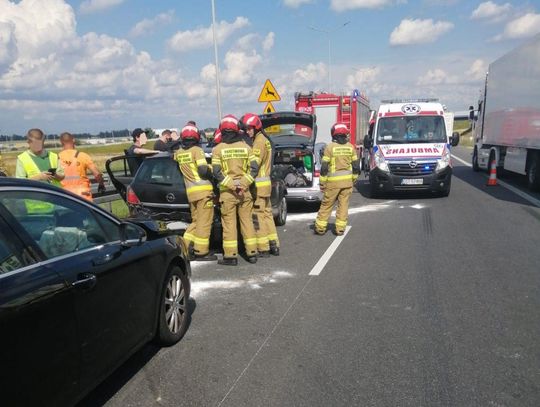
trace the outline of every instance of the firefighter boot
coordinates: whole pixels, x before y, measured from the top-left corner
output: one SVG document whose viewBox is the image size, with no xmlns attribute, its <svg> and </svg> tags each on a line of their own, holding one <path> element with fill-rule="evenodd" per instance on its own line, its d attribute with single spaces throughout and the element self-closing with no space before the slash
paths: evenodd
<svg viewBox="0 0 540 407">
<path fill-rule="evenodd" d="M 279 246 L 278 246 L 276 241 L 275 240 L 271 240 L 270 243 L 270 254 L 271 254 L 275 256 L 279 256 L 280 252 Z"/>
<path fill-rule="evenodd" d="M 195 255 L 193 261 L 213 261 L 217 260 L 217 256 L 215 254 L 211 254 L 209 253 L 205 255 Z"/>
<path fill-rule="evenodd" d="M 258 259 L 257 255 L 253 256 L 249 256 L 247 257 L 247 261 L 252 264 L 253 264 L 257 263 L 257 259 Z"/>
<path fill-rule="evenodd" d="M 237 258 L 231 258 L 223 257 L 223 259 L 219 260 L 218 259 L 218 264 L 222 265 L 231 266 L 236 266 L 238 265 L 238 261 Z"/>
<path fill-rule="evenodd" d="M 270 251 L 259 251 L 258 253 L 258 257 L 261 258 L 266 258 L 270 257 Z"/>
</svg>

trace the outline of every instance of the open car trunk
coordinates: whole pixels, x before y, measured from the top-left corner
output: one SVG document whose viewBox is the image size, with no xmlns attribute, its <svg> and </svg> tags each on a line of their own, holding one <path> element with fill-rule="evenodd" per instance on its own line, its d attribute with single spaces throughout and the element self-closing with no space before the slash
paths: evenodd
<svg viewBox="0 0 540 407">
<path fill-rule="evenodd" d="M 313 186 L 314 167 L 313 152 L 304 148 L 298 149 L 293 147 L 276 149 L 272 172 L 272 177 L 283 180 L 287 188 L 304 188 Z"/>
</svg>

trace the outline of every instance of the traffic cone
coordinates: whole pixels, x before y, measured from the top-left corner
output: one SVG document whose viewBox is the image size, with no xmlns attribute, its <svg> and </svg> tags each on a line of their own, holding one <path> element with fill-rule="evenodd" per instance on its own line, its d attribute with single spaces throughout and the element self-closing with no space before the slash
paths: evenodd
<svg viewBox="0 0 540 407">
<path fill-rule="evenodd" d="M 496 159 L 492 160 L 490 167 L 489 177 L 488 181 L 486 185 L 489 186 L 497 186 L 497 176 Z"/>
</svg>

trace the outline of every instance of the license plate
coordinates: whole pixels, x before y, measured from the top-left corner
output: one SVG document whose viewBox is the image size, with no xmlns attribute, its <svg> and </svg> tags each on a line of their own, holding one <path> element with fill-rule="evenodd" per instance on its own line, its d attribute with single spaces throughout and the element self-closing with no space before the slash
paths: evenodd
<svg viewBox="0 0 540 407">
<path fill-rule="evenodd" d="M 401 181 L 401 185 L 421 185 L 423 184 L 423 180 L 422 178 L 419 178 L 415 179 L 402 179 Z"/>
</svg>

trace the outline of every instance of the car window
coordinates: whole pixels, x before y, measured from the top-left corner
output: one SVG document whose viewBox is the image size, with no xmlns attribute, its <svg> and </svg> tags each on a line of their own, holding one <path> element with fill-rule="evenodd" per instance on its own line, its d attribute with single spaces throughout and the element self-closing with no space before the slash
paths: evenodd
<svg viewBox="0 0 540 407">
<path fill-rule="evenodd" d="M 150 159 L 145 161 L 137 174 L 135 181 L 137 183 L 164 184 L 171 184 L 183 186 L 184 185 L 183 178 L 178 167 L 178 164 L 171 157 L 166 159 Z"/>
<path fill-rule="evenodd" d="M 115 223 L 83 204 L 54 194 L 24 191 L 3 192 L 0 201 L 28 234 L 36 243 L 47 257 L 51 258 L 75 252 L 110 242 L 119 240 L 119 228 Z"/>
<path fill-rule="evenodd" d="M 10 272 L 29 265 L 33 263 L 33 260 L 26 256 L 24 251 L 19 243 L 13 239 L 13 236 L 8 236 L 8 228 L 0 220 L 0 275 Z"/>
</svg>

